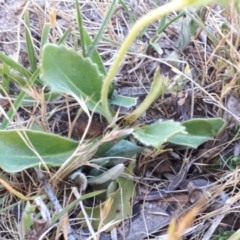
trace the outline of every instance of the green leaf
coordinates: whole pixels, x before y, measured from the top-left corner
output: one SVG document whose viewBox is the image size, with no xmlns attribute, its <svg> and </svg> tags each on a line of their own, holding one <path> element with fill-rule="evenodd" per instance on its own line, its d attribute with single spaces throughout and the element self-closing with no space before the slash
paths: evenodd
<svg viewBox="0 0 240 240">
<path fill-rule="evenodd" d="M 102 74 L 105 76 L 107 75 L 107 73 L 103 62 L 101 57 L 96 49 L 94 49 L 89 57 L 88 53 L 87 56 L 88 57 L 97 65 L 100 72 Z M 92 40 L 89 35 L 87 31 L 85 29 L 83 25 L 81 31 L 84 38 L 85 43 L 86 47 L 90 47 L 94 45 L 93 44 Z M 112 85 L 109 89 L 109 93 L 108 95 L 110 99 L 113 93 L 114 89 L 114 88 Z"/>
<path fill-rule="evenodd" d="M 170 17 L 166 15 L 161 18 L 156 34 L 157 35 L 153 37 L 150 41 L 150 47 L 152 43 L 156 43 L 159 38 L 161 37 L 161 33 L 168 27 L 173 23 L 177 21 L 177 20 L 185 15 L 185 14 L 186 13 L 182 12 L 175 17 L 171 19 L 169 19 L 169 22 L 166 22 L 166 20 Z M 149 49 L 149 46 L 148 47 Z"/>
<path fill-rule="evenodd" d="M 190 43 L 191 39 L 190 27 L 188 23 L 187 23 L 185 19 L 184 18 L 181 24 L 181 28 L 177 44 L 177 48 L 181 50 L 180 51 L 184 50 L 189 43 Z"/>
<path fill-rule="evenodd" d="M 95 157 L 100 158 L 98 157 L 103 157 L 105 153 L 115 145 L 119 140 L 118 139 L 114 141 L 110 141 L 102 143 L 99 147 L 97 151 L 94 155 Z M 96 141 L 100 141 L 100 138 L 98 137 L 96 137 Z"/>
<path fill-rule="evenodd" d="M 166 27 L 165 27 L 167 24 L 166 20 L 167 22 L 167 15 L 166 15 L 164 16 L 163 16 L 159 22 L 159 24 L 157 30 L 157 34 L 161 34 Z"/>
<path fill-rule="evenodd" d="M 180 145 L 188 146 L 194 148 L 196 148 L 203 143 L 219 135 L 223 130 L 226 126 L 226 122 L 223 119 L 219 118 L 216 118 L 212 119 L 193 119 L 182 123 L 189 135 L 185 135 L 179 134 L 173 137 L 169 140 L 169 142 Z"/>
<path fill-rule="evenodd" d="M 122 220 L 132 215 L 132 203 L 131 199 L 135 196 L 134 192 L 135 186 L 134 182 L 131 178 L 119 177 L 117 180 L 119 186 L 118 190 L 110 194 L 109 195 L 109 199 L 110 197 L 113 201 L 111 208 L 108 215 L 107 216 L 104 220 L 104 225 L 105 225 L 113 221 L 115 223 L 110 225 L 112 226 L 106 231 L 109 231 L 116 226 L 120 224 Z M 88 215 L 92 219 L 91 223 L 94 229 L 98 229 L 98 228 L 100 221 L 100 211 L 103 207 L 105 203 L 104 201 L 103 203 L 98 206 L 91 208 L 93 207 L 85 207 L 85 210 Z M 126 169 L 125 173 L 129 175 L 133 175 L 133 169 L 135 164 L 134 162 L 130 162 L 128 169 Z M 82 217 L 83 215 L 81 212 L 79 217 Z"/>
<path fill-rule="evenodd" d="M 33 224 L 33 222 L 32 213 L 35 212 L 36 208 L 36 205 L 31 205 L 29 201 L 27 201 L 24 211 L 22 215 L 22 219 L 24 227 L 24 228 L 25 233 L 28 232 Z"/>
<path fill-rule="evenodd" d="M 116 95 L 115 97 L 114 95 L 110 101 L 110 105 L 111 104 L 123 107 L 129 108 L 136 105 L 137 103 L 137 98 L 134 98 L 120 95 Z"/>
<path fill-rule="evenodd" d="M 78 170 L 72 173 L 68 176 L 68 179 L 72 180 L 76 186 L 80 187 L 81 192 L 82 191 L 85 191 L 87 187 L 87 179 L 86 175 L 81 172 L 81 169 L 78 169 Z"/>
<path fill-rule="evenodd" d="M 104 142 L 100 145 L 97 151 L 94 155 L 94 157 L 99 158 L 106 156 L 107 151 L 108 151 L 116 145 L 120 141 L 124 138 L 125 138 L 130 135 L 133 131 L 133 129 L 124 129 L 127 131 L 122 132 L 118 135 L 115 135 L 116 137 L 110 141 Z M 101 137 L 96 137 L 93 143 L 97 142 L 95 143 L 97 144 L 101 139 Z"/>
<path fill-rule="evenodd" d="M 240 239 L 240 229 L 238 229 L 233 235 L 228 238 L 228 240 L 236 240 Z"/>
<path fill-rule="evenodd" d="M 168 142 L 171 138 L 177 134 L 187 134 L 186 130 L 185 132 L 185 127 L 180 124 L 182 123 L 172 121 L 172 120 L 167 121 L 163 122 L 160 120 L 149 126 L 145 126 L 139 129 L 135 130 L 133 134 L 135 138 L 139 140 L 139 141 L 147 146 L 153 146 L 157 148 L 161 147 L 162 144 Z"/>
<path fill-rule="evenodd" d="M 25 169 L 42 166 L 45 164 L 49 166 L 61 166 L 73 153 L 78 146 L 78 142 L 67 139 L 54 134 L 47 133 L 29 130 L 2 130 L 0 133 L 0 166 L 4 171 L 13 173 L 14 172 L 19 172 Z"/>
<path fill-rule="evenodd" d="M 152 42 L 154 43 L 150 42 L 149 47 L 151 46 L 158 54 L 162 54 L 163 52 L 162 48 L 160 47 L 158 43 Z"/>
<path fill-rule="evenodd" d="M 150 91 L 144 100 L 133 112 L 129 114 L 124 118 L 128 123 L 132 123 L 141 116 L 144 112 L 148 110 L 152 103 L 160 96 L 165 93 L 166 90 L 169 84 L 169 79 L 165 77 L 160 74 L 160 69 L 161 68 L 157 67 L 154 74 L 153 79 L 153 80 Z"/>
<path fill-rule="evenodd" d="M 144 149 L 143 147 L 140 147 L 136 145 L 129 141 L 125 140 L 121 140 L 104 154 L 105 157 L 110 156 L 117 156 L 121 157 L 130 158 L 134 156 L 137 153 Z"/>
<path fill-rule="evenodd" d="M 97 185 L 105 183 L 111 180 L 115 180 L 117 178 L 122 174 L 123 174 L 124 170 L 124 164 L 120 163 L 108 170 L 97 176 L 91 176 L 88 180 L 88 184 L 91 185 Z"/>
<path fill-rule="evenodd" d="M 58 46 L 51 44 L 47 44 L 43 49 L 43 56 L 41 68 L 41 76 L 42 80 L 46 82 L 52 89 L 52 91 L 68 94 L 80 99 L 81 97 L 85 100 L 87 100 L 87 104 L 90 110 L 94 110 L 104 115 L 103 109 L 99 103 L 101 98 L 101 90 L 104 76 L 99 72 L 97 65 L 93 63 L 90 59 L 83 57 L 72 50 L 67 48 L 63 46 Z M 96 105 L 98 107 L 95 109 Z"/>
<path fill-rule="evenodd" d="M 107 75 L 107 73 L 103 62 L 101 57 L 96 49 L 95 48 L 92 52 L 91 56 L 86 55 L 97 65 L 100 72 L 102 74 L 105 76 Z M 84 27 L 82 29 L 83 36 L 85 41 L 86 47 L 88 47 L 92 46 L 92 40 L 89 35 L 87 31 L 86 31 Z M 108 96 L 110 99 L 113 93 L 114 89 L 114 88 L 112 85 L 109 89 L 109 92 Z"/>
<path fill-rule="evenodd" d="M 193 35 L 197 32 L 198 29 L 202 24 L 203 26 L 206 19 L 208 13 L 206 8 L 200 8 L 194 13 L 190 14 L 186 11 L 185 11 L 187 15 L 191 17 L 192 14 L 195 17 L 193 18 L 192 18 L 190 22 L 187 23 L 185 19 L 182 22 L 180 33 L 177 43 L 178 49 L 182 50 L 181 51 L 185 49 L 189 44 Z"/>
<path fill-rule="evenodd" d="M 226 126 L 226 121 L 220 118 L 207 119 L 203 119 L 199 118 L 200 119 L 194 119 L 183 122 L 182 125 L 186 127 L 186 129 L 189 134 L 193 134 L 203 136 L 216 137 Z"/>
<path fill-rule="evenodd" d="M 145 148 L 143 147 L 138 146 L 131 142 L 126 140 L 120 140 L 120 141 L 114 144 L 111 144 L 111 146 L 109 142 L 107 146 L 106 143 L 105 143 L 99 147 L 98 152 L 102 153 L 98 155 L 95 155 L 99 158 L 96 159 L 93 159 L 91 162 L 105 168 L 110 168 L 114 166 L 119 163 L 123 163 L 126 162 L 126 159 L 133 158 L 135 154 L 143 150 Z M 100 156 L 104 158 L 102 159 L 98 157 Z M 115 157 L 113 158 L 110 157 Z"/>
</svg>

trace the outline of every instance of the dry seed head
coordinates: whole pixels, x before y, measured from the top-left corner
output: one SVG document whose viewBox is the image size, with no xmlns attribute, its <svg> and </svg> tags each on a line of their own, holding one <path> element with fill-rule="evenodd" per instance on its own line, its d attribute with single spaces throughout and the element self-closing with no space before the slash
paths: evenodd
<svg viewBox="0 0 240 240">
<path fill-rule="evenodd" d="M 52 7 L 50 11 L 50 22 L 52 27 L 55 28 L 56 26 L 56 7 Z"/>
</svg>

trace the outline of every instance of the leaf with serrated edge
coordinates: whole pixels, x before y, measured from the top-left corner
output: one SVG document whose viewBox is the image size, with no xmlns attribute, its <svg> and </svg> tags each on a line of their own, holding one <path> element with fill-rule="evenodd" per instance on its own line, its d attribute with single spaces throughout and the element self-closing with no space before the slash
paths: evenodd
<svg viewBox="0 0 240 240">
<path fill-rule="evenodd" d="M 185 132 L 185 127 L 180 124 L 182 123 L 171 121 L 173 120 L 167 121 L 162 121 L 160 120 L 149 126 L 145 126 L 139 129 L 135 130 L 133 134 L 135 138 L 139 140 L 142 143 L 148 146 L 160 147 L 163 143 L 168 142 L 170 138 L 177 134 L 187 134 L 186 130 Z"/>
</svg>

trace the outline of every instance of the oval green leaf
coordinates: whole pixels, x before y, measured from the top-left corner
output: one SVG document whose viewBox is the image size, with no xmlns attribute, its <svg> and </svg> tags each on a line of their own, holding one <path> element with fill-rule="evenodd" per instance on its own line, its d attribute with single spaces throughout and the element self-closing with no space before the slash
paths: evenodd
<svg viewBox="0 0 240 240">
<path fill-rule="evenodd" d="M 43 166 L 45 164 L 50 167 L 53 166 L 61 166 L 73 153 L 78 146 L 78 142 L 64 138 L 54 134 L 47 133 L 29 130 L 4 130 L 0 132 L 0 167 L 5 171 L 10 173 L 19 172 L 26 169 L 33 167 Z"/>
<path fill-rule="evenodd" d="M 193 119 L 183 122 L 182 124 L 186 129 L 188 133 L 188 135 L 184 135 L 180 134 L 174 136 L 168 141 L 170 142 L 179 145 L 187 146 L 189 147 L 196 148 L 203 143 L 217 136 L 224 130 L 226 126 L 226 122 L 223 119 L 219 118 L 214 118 L 212 119 Z"/>
<path fill-rule="evenodd" d="M 46 44 L 43 49 L 43 54 L 41 66 L 41 79 L 51 87 L 52 91 L 59 92 L 71 95 L 76 98 L 87 100 L 86 101 L 88 108 L 97 112 L 104 115 L 101 105 L 99 103 L 101 99 L 101 90 L 104 77 L 100 72 L 97 66 L 91 59 L 82 57 L 81 55 L 66 47 L 61 45 Z"/>
<path fill-rule="evenodd" d="M 168 142 L 171 138 L 177 134 L 187 134 L 186 130 L 185 132 L 185 127 L 180 124 L 182 123 L 172 121 L 172 120 L 162 122 L 164 121 L 159 120 L 153 124 L 148 126 L 145 126 L 139 129 L 135 130 L 133 134 L 135 138 L 139 140 L 139 141 L 147 146 L 151 146 L 159 148 L 164 143 Z"/>
</svg>

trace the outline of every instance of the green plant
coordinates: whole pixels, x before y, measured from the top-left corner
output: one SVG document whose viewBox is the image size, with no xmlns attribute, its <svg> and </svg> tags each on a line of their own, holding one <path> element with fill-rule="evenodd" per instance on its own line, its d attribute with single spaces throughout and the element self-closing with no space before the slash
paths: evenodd
<svg viewBox="0 0 240 240">
<path fill-rule="evenodd" d="M 235 232 L 236 231 L 225 231 L 222 229 L 221 229 L 217 232 L 217 236 L 214 237 L 214 240 L 226 240 L 230 238 Z"/>
<path fill-rule="evenodd" d="M 121 96 L 115 97 L 113 101 L 113 90 L 112 82 L 128 49 L 140 31 L 150 23 L 160 17 L 191 4 L 199 4 L 200 1 L 181 0 L 183 1 L 171 2 L 154 10 L 136 22 L 120 49 L 118 54 L 111 68 L 107 72 L 97 49 L 97 45 L 118 1 L 113 1 L 106 18 L 101 28 L 93 42 L 83 26 L 78 1 L 76 1 L 77 17 L 82 50 L 80 54 L 62 44 L 69 34 L 68 30 L 56 44 L 48 44 L 47 37 L 51 27 L 46 23 L 43 30 L 40 53 L 41 58 L 39 68 L 36 62 L 32 38 L 29 29 L 29 18 L 27 12 L 25 16 L 26 36 L 31 72 L 10 58 L 1 53 L 0 58 L 4 63 L 4 67 L 0 68 L 0 74 L 5 75 L 3 88 L 8 91 L 9 81 L 13 81 L 21 86 L 21 91 L 2 123 L 0 134 L 0 167 L 7 172 L 14 173 L 33 167 L 47 170 L 51 167 L 60 167 L 57 173 L 61 179 L 68 176 L 77 169 L 80 171 L 71 178 L 75 181 L 77 177 L 81 184 L 86 180 L 88 185 L 95 191 L 99 189 L 106 189 L 107 194 L 99 196 L 103 203 L 98 206 L 87 209 L 88 214 L 93 213 L 95 218 L 100 218 L 101 209 L 110 197 L 113 201 L 110 205 L 116 210 L 120 211 L 118 216 L 109 213 L 104 218 L 93 222 L 95 229 L 104 222 L 106 224 L 114 220 L 118 223 L 125 217 L 131 215 L 130 199 L 134 196 L 134 186 L 132 178 L 136 154 L 144 149 L 126 139 L 131 135 L 145 146 L 151 146 L 159 149 L 168 142 L 188 147 L 196 148 L 201 144 L 222 132 L 226 125 L 225 121 L 219 118 L 215 119 L 194 119 L 182 123 L 171 121 L 159 121 L 147 126 L 136 126 L 132 125 L 150 105 L 168 89 L 170 79 L 161 77 L 160 69 L 156 69 L 150 93 L 139 107 L 134 111 L 124 116 L 124 121 L 129 126 L 119 130 L 122 125 L 117 125 L 116 114 L 110 106 L 112 101 L 117 105 L 128 107 L 133 105 L 137 100 Z M 31 96 L 27 94 L 36 83 L 40 88 L 45 83 L 51 89 L 44 92 L 44 100 L 54 99 L 62 94 L 71 95 L 88 115 L 91 119 L 90 111 L 103 115 L 111 126 L 115 127 L 112 132 L 100 137 L 84 142 L 75 141 L 61 137 L 55 134 L 27 129 L 6 130 L 19 107 L 23 105 L 26 98 L 31 99 Z M 124 159 L 131 159 L 130 163 L 124 171 Z M 86 167 L 90 161 L 99 169 L 97 170 L 92 167 Z M 116 178 L 108 177 L 114 173 Z M 126 207 L 121 210 L 121 203 Z M 207 0 L 203 3 L 211 2 Z"/>
<path fill-rule="evenodd" d="M 234 170 L 239 166 L 240 162 L 240 158 L 239 156 L 235 156 L 232 154 L 227 154 L 227 155 L 221 158 L 218 158 L 217 160 L 217 164 L 220 165 L 221 168 L 226 169 Z"/>
</svg>

